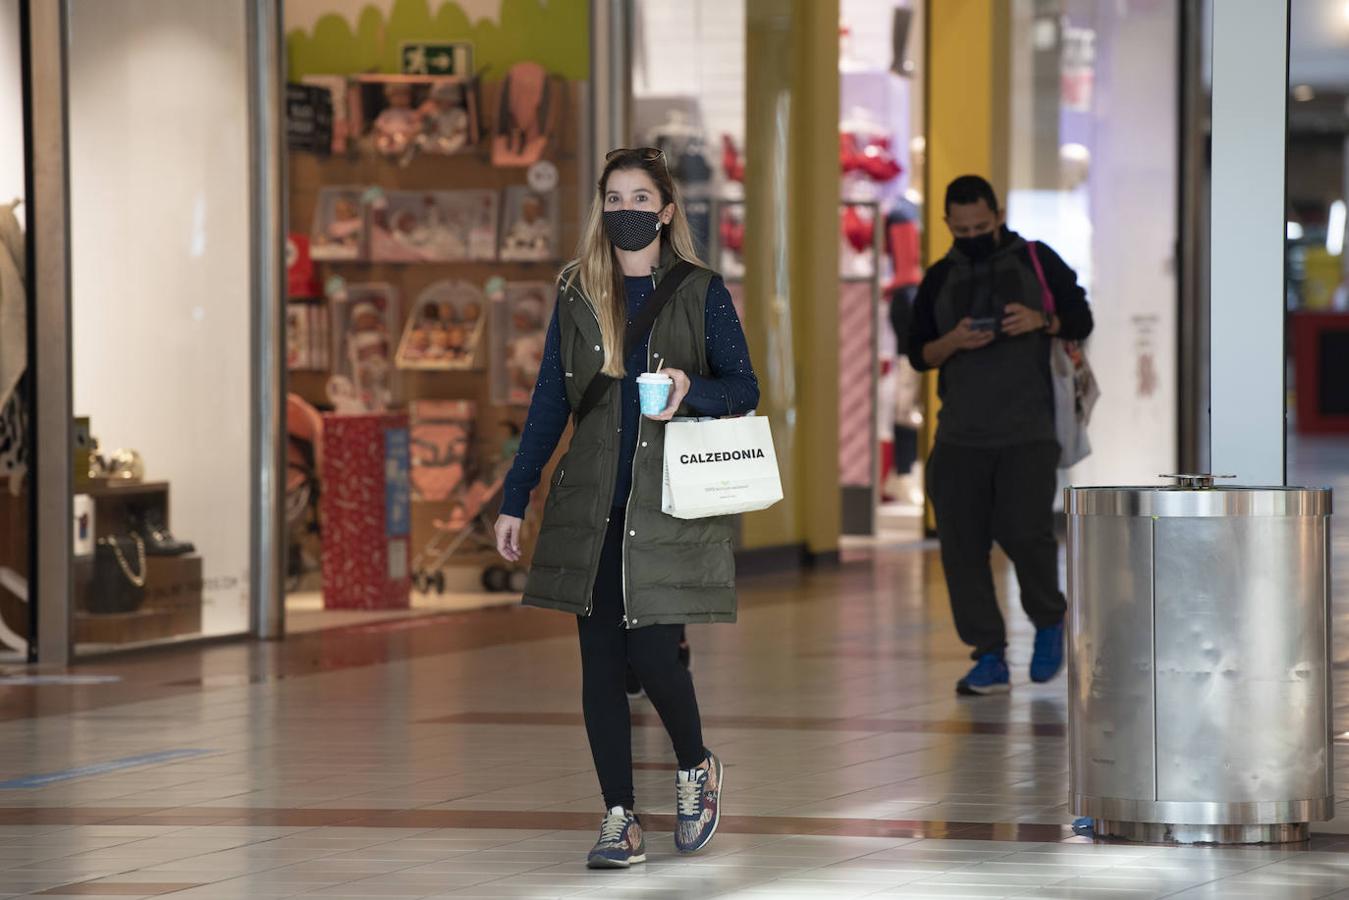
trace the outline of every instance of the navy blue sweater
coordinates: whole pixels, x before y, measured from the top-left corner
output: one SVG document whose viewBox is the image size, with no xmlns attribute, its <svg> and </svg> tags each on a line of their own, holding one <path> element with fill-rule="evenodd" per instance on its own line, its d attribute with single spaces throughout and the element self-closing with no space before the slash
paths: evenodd
<svg viewBox="0 0 1349 900">
<path fill-rule="evenodd" d="M 751 364 L 746 339 L 728 291 L 719 277 L 709 283 L 705 307 L 706 352 L 710 378 L 688 373 L 691 384 L 685 403 L 695 413 L 707 416 L 741 415 L 755 410 L 759 400 L 759 385 Z M 555 309 L 546 337 L 543 359 L 517 456 L 505 482 L 501 514 L 522 517 L 544 469 L 560 441 L 572 412 L 566 393 L 560 349 L 560 327 Z M 631 473 L 641 414 L 636 378 L 645 370 L 648 343 L 644 342 L 625 362 L 626 375 L 621 384 L 622 420 L 620 455 L 616 476 L 615 506 L 625 506 L 631 489 Z M 634 316 L 654 290 L 650 276 L 624 278 L 629 320 Z"/>
</svg>

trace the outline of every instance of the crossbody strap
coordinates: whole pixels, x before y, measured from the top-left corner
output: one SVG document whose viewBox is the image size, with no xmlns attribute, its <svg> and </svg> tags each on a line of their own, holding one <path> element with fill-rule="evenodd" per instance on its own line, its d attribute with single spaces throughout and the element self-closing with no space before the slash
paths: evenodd
<svg viewBox="0 0 1349 900">
<path fill-rule="evenodd" d="M 1037 250 L 1037 242 L 1028 240 L 1027 244 L 1030 258 L 1036 274 L 1042 293 L 1042 306 L 1045 312 L 1051 316 L 1056 314 L 1056 306 L 1053 293 L 1048 284 Z"/>
<path fill-rule="evenodd" d="M 697 268 L 694 264 L 681 259 L 662 279 L 625 331 L 624 342 L 624 358 L 629 357 L 647 338 L 657 317 L 687 276 Z M 609 388 L 621 380 L 599 371 L 586 388 L 574 415 L 578 423 L 596 407 Z"/>
</svg>

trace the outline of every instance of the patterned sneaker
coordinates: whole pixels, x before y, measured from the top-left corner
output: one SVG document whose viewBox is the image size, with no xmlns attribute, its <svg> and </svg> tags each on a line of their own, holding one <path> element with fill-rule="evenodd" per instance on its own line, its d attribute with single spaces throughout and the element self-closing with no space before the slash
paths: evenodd
<svg viewBox="0 0 1349 900">
<path fill-rule="evenodd" d="M 718 827 L 721 809 L 719 799 L 724 782 L 722 762 L 709 751 L 706 763 L 699 768 L 678 771 L 676 783 L 677 819 L 675 841 L 678 852 L 687 854 L 698 852 L 710 842 Z"/>
<path fill-rule="evenodd" d="M 602 823 L 599 840 L 589 854 L 587 860 L 587 867 L 593 869 L 623 869 L 646 861 L 644 837 L 640 822 L 634 813 L 621 807 L 614 807 L 608 813 Z"/>
<path fill-rule="evenodd" d="M 1033 654 L 1030 666 L 1030 677 L 1034 683 L 1045 683 L 1051 681 L 1058 675 L 1064 664 L 1064 624 L 1060 624 L 1038 629 L 1035 637 Z"/>
<path fill-rule="evenodd" d="M 1003 655 L 989 653 L 981 656 L 967 675 L 957 683 L 957 693 L 964 695 L 985 695 L 1008 692 L 1010 688 L 1010 674 Z"/>
</svg>

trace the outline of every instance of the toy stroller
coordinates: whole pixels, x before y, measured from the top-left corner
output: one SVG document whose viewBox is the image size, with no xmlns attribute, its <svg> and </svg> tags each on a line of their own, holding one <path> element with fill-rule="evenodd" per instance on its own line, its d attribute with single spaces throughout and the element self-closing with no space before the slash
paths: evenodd
<svg viewBox="0 0 1349 900">
<path fill-rule="evenodd" d="M 445 590 L 444 567 L 453 556 L 467 546 L 470 552 L 496 548 L 493 513 L 499 506 L 506 473 L 511 465 L 508 460 L 500 464 L 490 480 L 475 479 L 464 491 L 447 520 L 433 520 L 436 533 L 418 553 L 412 564 L 414 585 L 422 593 L 434 590 L 441 595 Z M 514 571 L 499 565 L 488 566 L 482 575 L 482 586 L 489 591 L 523 591 L 525 579 L 524 571 Z"/>
</svg>

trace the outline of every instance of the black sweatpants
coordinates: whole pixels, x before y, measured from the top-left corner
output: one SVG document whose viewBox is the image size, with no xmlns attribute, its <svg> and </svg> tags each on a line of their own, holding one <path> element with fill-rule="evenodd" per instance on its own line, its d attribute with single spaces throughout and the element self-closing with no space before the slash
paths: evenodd
<svg viewBox="0 0 1349 900">
<path fill-rule="evenodd" d="M 1059 447 L 1054 441 L 999 448 L 979 448 L 937 443 L 927 466 L 928 493 L 933 504 L 944 570 L 957 631 L 962 641 L 974 648 L 972 658 L 988 653 L 1001 653 L 1006 647 L 1005 623 L 997 601 L 990 561 L 991 546 L 995 539 L 1013 562 L 1020 587 L 1023 608 L 1038 629 L 1063 622 L 1067 603 L 1059 588 L 1057 539 L 1054 533 L 1053 507 Z"/>
<path fill-rule="evenodd" d="M 699 711 L 690 674 L 679 661 L 678 648 L 682 628 L 678 625 L 654 625 L 628 630 L 623 627 L 622 543 L 624 527 L 624 510 L 616 507 L 611 514 L 594 589 L 591 616 L 578 618 L 583 675 L 583 710 L 588 736 L 606 807 L 634 808 L 630 711 L 625 690 L 626 667 L 631 664 L 672 739 L 680 769 L 692 769 L 705 760 Z"/>
</svg>

